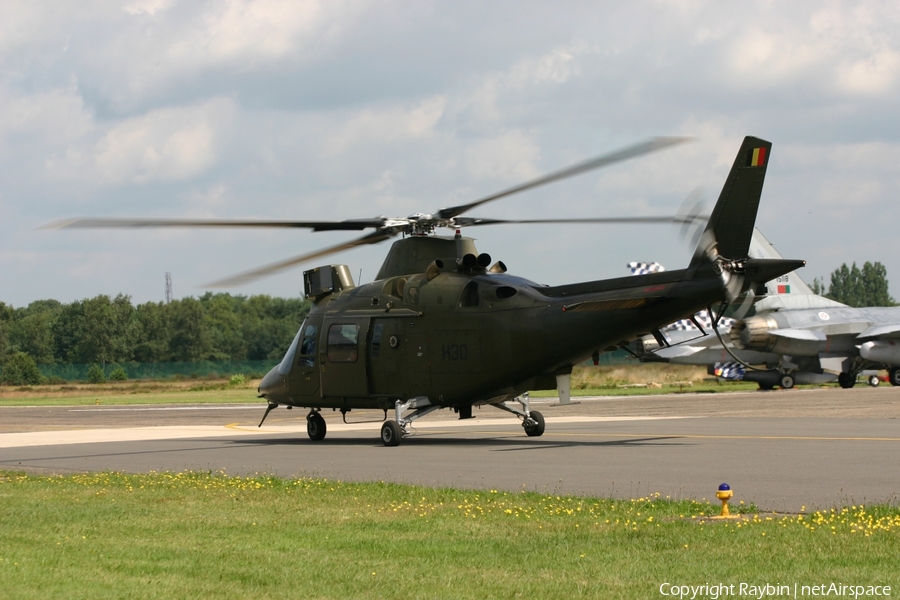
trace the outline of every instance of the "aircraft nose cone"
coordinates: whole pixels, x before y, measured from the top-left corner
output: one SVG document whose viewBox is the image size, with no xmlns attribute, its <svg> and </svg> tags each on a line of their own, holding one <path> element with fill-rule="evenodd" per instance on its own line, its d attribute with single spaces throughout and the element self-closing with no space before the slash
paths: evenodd
<svg viewBox="0 0 900 600">
<path fill-rule="evenodd" d="M 276 366 L 265 375 L 260 384 L 258 390 L 260 394 L 270 400 L 277 401 L 279 396 L 283 396 L 286 392 L 287 388 L 287 378 L 278 372 L 278 366 Z"/>
</svg>

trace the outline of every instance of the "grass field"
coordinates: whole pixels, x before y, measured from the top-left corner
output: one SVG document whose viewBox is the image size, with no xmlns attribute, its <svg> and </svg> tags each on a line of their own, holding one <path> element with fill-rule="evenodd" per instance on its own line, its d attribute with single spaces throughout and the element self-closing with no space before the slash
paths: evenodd
<svg viewBox="0 0 900 600">
<path fill-rule="evenodd" d="M 891 585 L 895 596 L 900 589 L 900 509 L 856 506 L 834 511 L 785 515 L 746 515 L 741 521 L 713 521 L 701 517 L 719 511 L 709 504 L 651 496 L 630 501 L 426 488 L 379 483 L 362 484 L 312 479 L 289 480 L 265 476 L 245 478 L 203 473 L 129 475 L 108 473 L 54 477 L 0 473 L 0 595 L 5 598 L 514 598 L 660 598 L 659 585 L 746 584 L 816 585 L 833 582 L 851 585 Z"/>
<path fill-rule="evenodd" d="M 0 386 L 0 406 L 47 405 L 113 405 L 178 403 L 245 403 L 262 402 L 257 397 L 258 380 L 252 380 L 237 386 L 231 385 L 227 379 L 106 382 L 102 384 L 73 383 L 58 385 L 24 386 L 20 387 Z M 667 393 L 712 393 L 753 390 L 757 388 L 756 384 L 741 382 L 717 382 L 709 378 L 701 367 L 649 364 L 621 367 L 578 367 L 572 372 L 572 396 L 599 395 L 641 395 Z M 534 397 L 556 397 L 556 390 L 531 392 Z"/>
<path fill-rule="evenodd" d="M 0 387 L 0 406 L 51 405 L 121 405 L 144 404 L 258 403 L 263 401 L 259 399 L 257 391 L 258 381 L 252 381 L 237 387 L 229 385 L 228 380 L 198 380 L 194 381 L 155 381 L 111 382 L 103 384 L 73 384 L 15 387 Z"/>
</svg>

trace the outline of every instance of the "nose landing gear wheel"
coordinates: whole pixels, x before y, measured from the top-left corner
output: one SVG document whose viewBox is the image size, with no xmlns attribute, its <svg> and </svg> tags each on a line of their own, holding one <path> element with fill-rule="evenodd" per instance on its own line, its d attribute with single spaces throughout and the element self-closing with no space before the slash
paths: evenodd
<svg viewBox="0 0 900 600">
<path fill-rule="evenodd" d="M 325 438 L 326 434 L 326 424 L 324 419 L 318 412 L 312 413 L 307 417 L 307 432 L 311 440 L 315 441 L 319 441 Z"/>
<path fill-rule="evenodd" d="M 545 420 L 541 413 L 536 411 L 530 411 L 530 417 L 533 423 L 522 423 L 527 436 L 532 437 L 540 436 L 544 433 L 545 427 Z"/>
<path fill-rule="evenodd" d="M 870 375 L 867 380 L 867 383 L 872 387 L 876 387 L 879 385 L 880 381 L 877 375 Z"/>
<path fill-rule="evenodd" d="M 794 387 L 794 379 L 792 375 L 788 374 L 785 374 L 781 376 L 780 382 L 780 386 L 784 389 L 790 389 Z"/>
<path fill-rule="evenodd" d="M 397 422 L 392 420 L 388 420 L 383 423 L 381 430 L 381 437 L 382 441 L 385 446 L 398 446 L 402 438 L 403 431 Z"/>
</svg>

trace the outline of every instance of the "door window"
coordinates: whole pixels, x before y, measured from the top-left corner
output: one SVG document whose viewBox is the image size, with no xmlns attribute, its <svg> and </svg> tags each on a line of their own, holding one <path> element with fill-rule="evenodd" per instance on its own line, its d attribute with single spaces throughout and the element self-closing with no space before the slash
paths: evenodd
<svg viewBox="0 0 900 600">
<path fill-rule="evenodd" d="M 328 334 L 328 339 L 327 354 L 329 362 L 356 362 L 358 358 L 358 342 L 359 326 L 356 324 L 334 324 L 329 327 Z"/>
</svg>

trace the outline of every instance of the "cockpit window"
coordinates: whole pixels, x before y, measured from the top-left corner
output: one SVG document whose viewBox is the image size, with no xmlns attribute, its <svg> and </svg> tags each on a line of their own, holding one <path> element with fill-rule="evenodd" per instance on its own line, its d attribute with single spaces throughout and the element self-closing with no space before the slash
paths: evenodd
<svg viewBox="0 0 900 600">
<path fill-rule="evenodd" d="M 358 358 L 358 342 L 359 326 L 355 324 L 334 324 L 329 327 L 327 353 L 329 362 L 356 362 Z"/>
<path fill-rule="evenodd" d="M 300 353 L 300 357 L 298 360 L 298 366 L 314 366 L 315 362 L 316 344 L 318 329 L 317 325 L 310 324 L 305 327 L 303 336 L 299 347 Z"/>
<path fill-rule="evenodd" d="M 290 372 L 303 330 L 303 327 L 301 326 L 287 351 L 278 367 L 277 372 L 282 375 L 286 375 Z"/>
<path fill-rule="evenodd" d="M 479 299 L 478 284 L 474 281 L 470 281 L 463 289 L 461 294 L 459 303 L 461 307 L 475 307 L 479 306 L 480 301 Z"/>
</svg>

